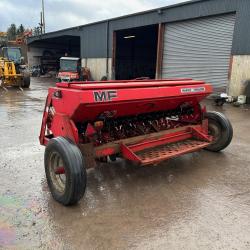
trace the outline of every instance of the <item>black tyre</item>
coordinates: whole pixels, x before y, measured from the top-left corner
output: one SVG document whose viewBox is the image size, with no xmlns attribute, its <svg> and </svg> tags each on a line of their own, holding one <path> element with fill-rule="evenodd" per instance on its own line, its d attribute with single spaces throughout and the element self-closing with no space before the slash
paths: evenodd
<svg viewBox="0 0 250 250">
<path fill-rule="evenodd" d="M 110 155 L 109 157 L 110 161 L 115 162 L 117 159 L 117 155 L 115 153 L 114 155 Z"/>
<path fill-rule="evenodd" d="M 101 79 L 101 81 L 107 81 L 108 80 L 107 76 L 103 76 Z"/>
<path fill-rule="evenodd" d="M 45 156 L 44 160 L 45 164 L 45 169 L 48 185 L 52 194 L 53 198 L 60 203 L 66 206 L 76 204 L 83 196 L 85 192 L 86 184 L 86 170 L 83 164 L 83 160 L 82 155 L 78 147 L 73 143 L 65 138 L 61 137 L 56 137 L 58 138 L 51 139 L 48 144 L 45 151 Z"/>
<path fill-rule="evenodd" d="M 208 127 L 209 135 L 213 136 L 214 140 L 213 141 L 206 149 L 210 151 L 217 152 L 218 152 L 224 149 L 230 144 L 233 137 L 233 130 L 232 126 L 230 122 L 225 116 L 224 114 L 217 112 L 207 112 L 204 117 L 208 119 Z"/>
<path fill-rule="evenodd" d="M 30 76 L 24 76 L 22 87 L 25 88 L 29 88 L 30 86 Z"/>
<path fill-rule="evenodd" d="M 218 99 L 220 100 L 215 100 L 216 106 L 223 106 L 224 105 L 226 101 L 222 99 Z"/>
</svg>

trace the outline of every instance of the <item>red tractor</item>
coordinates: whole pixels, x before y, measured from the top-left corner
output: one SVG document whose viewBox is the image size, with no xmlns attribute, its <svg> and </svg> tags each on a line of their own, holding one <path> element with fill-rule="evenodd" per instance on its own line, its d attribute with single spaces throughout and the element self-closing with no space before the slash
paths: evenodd
<svg viewBox="0 0 250 250">
<path fill-rule="evenodd" d="M 84 194 L 86 185 L 87 174 L 86 169 L 93 167 L 97 161 L 107 161 L 108 157 L 113 162 L 118 157 L 124 158 L 138 165 L 147 166 L 154 165 L 174 157 L 204 149 L 216 152 L 223 150 L 230 144 L 233 134 L 233 130 L 229 121 L 223 114 L 216 112 L 207 112 L 205 107 L 200 104 L 202 100 L 212 93 L 212 87 L 204 82 L 187 79 L 169 79 L 165 80 L 144 80 L 122 81 L 92 82 L 62 82 L 49 89 L 43 117 L 40 135 L 40 143 L 45 146 L 45 171 L 49 187 L 55 200 L 65 205 L 76 204 Z"/>
<path fill-rule="evenodd" d="M 60 68 L 57 78 L 59 82 L 67 82 L 83 80 L 81 78 L 81 65 L 80 58 L 72 57 L 61 57 L 60 60 Z"/>
<path fill-rule="evenodd" d="M 81 67 L 81 62 L 80 58 L 72 57 L 61 57 L 60 60 L 60 69 L 58 74 L 57 77 L 58 82 L 63 82 L 82 81 L 86 81 L 91 79 L 90 70 L 86 67 Z"/>
</svg>

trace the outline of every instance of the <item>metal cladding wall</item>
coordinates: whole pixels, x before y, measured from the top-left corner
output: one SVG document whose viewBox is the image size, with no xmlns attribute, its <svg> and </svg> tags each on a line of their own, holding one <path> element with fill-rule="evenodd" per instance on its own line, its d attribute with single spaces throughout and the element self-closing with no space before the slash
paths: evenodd
<svg viewBox="0 0 250 250">
<path fill-rule="evenodd" d="M 80 30 L 81 38 L 81 52 L 82 58 L 105 58 L 107 55 L 107 25 L 106 21 L 101 23 L 97 23 L 93 25 L 87 26 L 83 28 Z"/>
<path fill-rule="evenodd" d="M 215 91 L 226 91 L 228 83 L 228 76 L 231 54 L 233 36 L 235 21 L 235 14 L 196 19 L 189 21 L 179 22 L 166 25 L 166 28 L 164 40 L 164 50 L 162 74 L 162 78 L 183 77 L 190 77 L 194 79 L 200 80 L 202 79 L 210 83 L 214 86 Z"/>
</svg>

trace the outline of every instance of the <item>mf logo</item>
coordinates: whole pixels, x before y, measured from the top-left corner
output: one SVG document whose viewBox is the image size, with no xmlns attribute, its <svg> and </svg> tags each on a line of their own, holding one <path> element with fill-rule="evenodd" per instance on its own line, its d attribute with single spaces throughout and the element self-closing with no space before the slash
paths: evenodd
<svg viewBox="0 0 250 250">
<path fill-rule="evenodd" d="M 93 93 L 95 102 L 104 102 L 111 101 L 115 98 L 117 98 L 117 91 L 113 90 L 109 90 L 111 91 L 94 91 Z"/>
</svg>

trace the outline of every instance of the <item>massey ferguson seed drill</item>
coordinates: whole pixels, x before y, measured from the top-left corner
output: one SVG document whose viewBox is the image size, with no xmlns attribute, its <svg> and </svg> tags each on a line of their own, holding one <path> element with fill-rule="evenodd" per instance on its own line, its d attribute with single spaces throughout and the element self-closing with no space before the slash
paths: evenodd
<svg viewBox="0 0 250 250">
<path fill-rule="evenodd" d="M 122 157 L 138 165 L 145 166 L 155 165 L 168 159 L 203 149 L 216 152 L 223 150 L 230 144 L 233 134 L 233 130 L 229 121 L 223 114 L 216 112 L 209 112 L 199 104 L 203 99 L 212 93 L 212 87 L 204 82 L 190 79 L 169 79 L 165 80 L 145 80 L 123 81 L 93 82 L 60 82 L 54 87 L 49 88 L 42 123 L 40 135 L 40 143 L 45 146 L 45 169 L 48 185 L 55 200 L 64 205 L 71 205 L 76 203 L 81 199 L 85 192 L 87 176 L 86 169 L 93 167 L 97 161 L 115 161 L 117 157 Z"/>
</svg>

